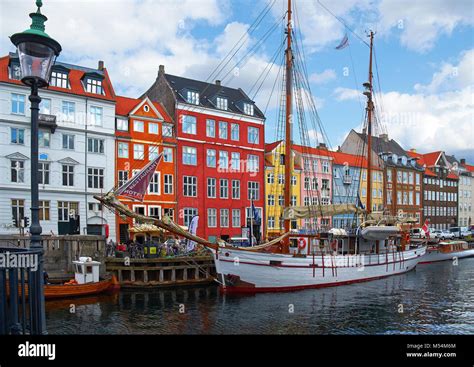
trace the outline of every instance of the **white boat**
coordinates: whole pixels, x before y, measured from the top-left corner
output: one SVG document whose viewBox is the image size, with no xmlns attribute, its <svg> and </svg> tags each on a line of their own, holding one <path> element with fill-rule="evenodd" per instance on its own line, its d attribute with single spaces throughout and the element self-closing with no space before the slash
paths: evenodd
<svg viewBox="0 0 474 367">
<path fill-rule="evenodd" d="M 474 256 L 474 247 L 470 246 L 467 242 L 463 241 L 442 241 L 437 244 L 427 248 L 426 254 L 420 262 L 420 264 L 425 264 L 429 263 L 456 259 Z"/>
</svg>

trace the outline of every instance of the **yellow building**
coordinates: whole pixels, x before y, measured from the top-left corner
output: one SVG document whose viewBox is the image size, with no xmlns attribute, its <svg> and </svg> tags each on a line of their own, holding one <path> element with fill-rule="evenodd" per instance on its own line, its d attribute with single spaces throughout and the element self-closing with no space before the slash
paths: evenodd
<svg viewBox="0 0 474 367">
<path fill-rule="evenodd" d="M 383 170 L 374 168 L 372 168 L 372 190 L 371 211 L 374 213 L 378 212 L 381 213 L 383 212 L 384 194 L 383 174 Z M 360 186 L 360 197 L 363 205 L 367 208 L 367 169 L 363 168 L 362 172 L 362 176 Z"/>
<path fill-rule="evenodd" d="M 265 145 L 265 202 L 266 208 L 265 212 L 266 228 L 266 237 L 276 237 L 284 232 L 283 212 L 284 206 L 285 168 L 285 144 L 282 140 Z M 301 189 L 301 167 L 295 163 L 294 154 L 292 154 L 292 162 L 291 203 L 292 206 L 301 206 L 301 201 L 300 197 Z M 291 228 L 295 229 L 301 227 L 301 220 L 294 220 L 291 224 Z"/>
</svg>

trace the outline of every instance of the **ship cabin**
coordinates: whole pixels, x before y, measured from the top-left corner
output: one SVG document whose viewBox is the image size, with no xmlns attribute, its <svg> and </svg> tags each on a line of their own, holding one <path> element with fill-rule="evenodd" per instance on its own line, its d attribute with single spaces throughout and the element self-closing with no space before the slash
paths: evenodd
<svg viewBox="0 0 474 367">
<path fill-rule="evenodd" d="M 79 284 L 94 283 L 99 282 L 99 272 L 101 263 L 97 261 L 93 261 L 91 257 L 80 257 L 79 260 L 73 261 L 74 266 L 75 270 L 75 281 Z"/>
</svg>

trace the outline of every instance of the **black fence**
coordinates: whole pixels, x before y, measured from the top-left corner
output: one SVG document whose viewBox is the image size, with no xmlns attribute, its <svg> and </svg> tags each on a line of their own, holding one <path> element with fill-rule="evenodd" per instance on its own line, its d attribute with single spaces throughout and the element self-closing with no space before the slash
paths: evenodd
<svg viewBox="0 0 474 367">
<path fill-rule="evenodd" d="M 34 249 L 9 247 L 0 247 L 0 335 L 45 334 L 44 293 L 42 297 L 40 292 L 44 282 L 43 275 L 40 270 L 40 261 L 42 261 L 42 251 Z"/>
</svg>

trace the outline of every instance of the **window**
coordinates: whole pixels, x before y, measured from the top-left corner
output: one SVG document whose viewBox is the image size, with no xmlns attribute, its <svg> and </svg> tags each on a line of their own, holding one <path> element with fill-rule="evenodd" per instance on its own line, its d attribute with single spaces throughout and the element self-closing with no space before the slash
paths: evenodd
<svg viewBox="0 0 474 367">
<path fill-rule="evenodd" d="M 22 199 L 11 199 L 12 216 L 15 227 L 20 227 L 20 223 L 21 221 L 24 217 L 24 200 Z"/>
<path fill-rule="evenodd" d="M 17 94 L 12 92 L 11 97 L 11 113 L 16 114 L 25 114 L 25 95 Z"/>
<path fill-rule="evenodd" d="M 165 137 L 172 137 L 173 135 L 173 126 L 170 124 L 164 124 L 163 122 L 162 127 L 162 136 Z"/>
<path fill-rule="evenodd" d="M 217 97 L 216 102 L 216 107 L 219 109 L 223 110 L 227 110 L 228 108 L 228 102 L 227 98 L 219 97 Z"/>
<path fill-rule="evenodd" d="M 258 201 L 259 199 L 259 183 L 257 182 L 248 181 L 248 200 L 254 200 Z"/>
<path fill-rule="evenodd" d="M 248 160 L 247 164 L 248 172 L 258 172 L 259 170 L 259 157 L 255 155 L 248 155 Z"/>
<path fill-rule="evenodd" d="M 94 106 L 90 106 L 90 123 L 93 125 L 97 126 L 101 126 L 103 121 L 103 109 L 102 107 Z"/>
<path fill-rule="evenodd" d="M 173 150 L 174 149 L 165 147 L 163 150 L 163 161 L 167 163 L 169 163 L 173 162 Z"/>
<path fill-rule="evenodd" d="M 209 137 L 215 137 L 215 121 L 211 119 L 207 119 L 206 122 L 206 136 Z"/>
<path fill-rule="evenodd" d="M 409 172 L 408 175 L 408 183 L 411 185 L 415 184 L 414 183 L 414 174 L 413 172 Z"/>
<path fill-rule="evenodd" d="M 98 94 L 102 94 L 103 92 L 102 85 L 102 81 L 100 80 L 89 78 L 88 78 L 86 82 L 86 91 L 90 93 Z"/>
<path fill-rule="evenodd" d="M 75 136 L 71 134 L 62 134 L 62 148 L 65 149 L 70 150 L 74 150 L 75 148 Z"/>
<path fill-rule="evenodd" d="M 297 200 L 296 196 L 292 195 L 291 197 L 290 204 L 292 206 L 296 206 Z"/>
<path fill-rule="evenodd" d="M 187 91 L 187 102 L 192 104 L 199 105 L 199 93 L 195 91 Z"/>
<path fill-rule="evenodd" d="M 227 122 L 221 121 L 219 123 L 219 138 L 222 139 L 227 139 L 228 137 L 228 127 Z"/>
<path fill-rule="evenodd" d="M 189 197 L 196 197 L 197 195 L 197 177 L 193 176 L 183 176 L 183 195 Z"/>
<path fill-rule="evenodd" d="M 231 140 L 238 141 L 239 141 L 240 137 L 240 132 L 239 125 L 235 123 L 231 123 Z"/>
<path fill-rule="evenodd" d="M 14 144 L 19 144 L 23 145 L 24 144 L 25 136 L 25 130 L 23 129 L 15 128 L 11 128 L 11 143 Z"/>
<path fill-rule="evenodd" d="M 119 187 L 123 185 L 127 180 L 128 182 L 128 171 L 124 170 L 119 170 L 118 173 L 118 185 Z"/>
<path fill-rule="evenodd" d="M 309 177 L 305 177 L 304 180 L 304 188 L 305 190 L 309 190 L 310 188 L 310 179 Z"/>
<path fill-rule="evenodd" d="M 164 177 L 164 194 L 173 194 L 173 175 L 171 174 L 165 174 Z"/>
<path fill-rule="evenodd" d="M 391 190 L 387 190 L 387 196 L 386 201 L 388 205 L 391 205 L 392 203 L 392 192 Z"/>
<path fill-rule="evenodd" d="M 10 78 L 16 80 L 21 80 L 21 72 L 20 65 L 16 63 L 14 65 L 13 62 L 10 68 Z"/>
<path fill-rule="evenodd" d="M 418 173 L 416 173 L 416 181 L 415 181 L 417 186 L 421 185 L 420 184 L 420 174 Z"/>
<path fill-rule="evenodd" d="M 220 198 L 223 199 L 227 199 L 228 197 L 228 188 L 229 190 L 228 184 L 228 180 L 226 179 L 220 179 Z"/>
<path fill-rule="evenodd" d="M 248 103 L 244 103 L 244 113 L 248 115 L 252 115 L 253 117 L 254 113 L 254 108 L 253 104 Z"/>
<path fill-rule="evenodd" d="M 128 120 L 124 119 L 117 118 L 117 130 L 122 131 L 128 131 Z"/>
<path fill-rule="evenodd" d="M 284 174 L 278 174 L 278 184 L 284 184 L 285 182 L 285 178 Z"/>
<path fill-rule="evenodd" d="M 144 122 L 139 120 L 134 120 L 133 123 L 133 130 L 136 132 L 144 132 Z"/>
<path fill-rule="evenodd" d="M 38 136 L 38 141 L 39 147 L 43 147 L 42 148 L 46 147 L 50 147 L 50 133 L 46 131 L 40 130 L 39 129 Z"/>
<path fill-rule="evenodd" d="M 148 152 L 149 160 L 151 161 L 157 158 L 159 154 L 158 153 L 158 147 L 153 145 L 149 145 L 148 148 Z"/>
<path fill-rule="evenodd" d="M 62 101 L 62 117 L 63 121 L 72 122 L 74 122 L 75 118 L 75 103 L 73 102 L 66 101 Z"/>
<path fill-rule="evenodd" d="M 232 209 L 232 227 L 237 228 L 241 226 L 241 210 L 239 209 Z"/>
<path fill-rule="evenodd" d="M 317 178 L 313 178 L 312 181 L 312 189 L 313 191 L 318 189 L 318 182 Z"/>
<path fill-rule="evenodd" d="M 101 189 L 105 188 L 104 187 L 104 169 L 100 168 L 88 168 L 88 188 Z"/>
<path fill-rule="evenodd" d="M 65 186 L 70 186 L 70 187 L 74 186 L 74 165 L 62 165 L 62 185 Z"/>
<path fill-rule="evenodd" d="M 415 204 L 416 206 L 420 206 L 420 193 L 418 192 L 416 192 L 415 197 Z"/>
<path fill-rule="evenodd" d="M 182 160 L 183 164 L 190 165 L 197 165 L 197 149 L 194 147 L 185 147 L 187 146 L 183 147 Z"/>
<path fill-rule="evenodd" d="M 322 172 L 325 173 L 329 173 L 329 162 L 327 161 L 323 161 L 322 164 Z"/>
<path fill-rule="evenodd" d="M 258 144 L 259 142 L 259 129 L 255 127 L 248 127 L 248 143 L 253 144 Z"/>
<path fill-rule="evenodd" d="M 272 173 L 268 173 L 267 176 L 267 183 L 269 184 L 273 184 L 274 182 L 274 174 Z"/>
<path fill-rule="evenodd" d="M 275 228 L 275 217 L 273 216 L 269 216 L 268 219 L 268 228 L 272 228 L 271 229 Z"/>
<path fill-rule="evenodd" d="M 118 144 L 118 157 L 121 158 L 128 158 L 129 156 L 129 145 L 128 143 L 120 142 Z"/>
<path fill-rule="evenodd" d="M 296 176 L 292 176 L 291 179 L 291 185 L 296 186 L 297 182 L 297 178 Z"/>
<path fill-rule="evenodd" d="M 232 152 L 231 155 L 231 169 L 235 171 L 239 171 L 240 169 L 240 153 L 234 152 Z"/>
<path fill-rule="evenodd" d="M 148 208 L 149 216 L 155 218 L 160 219 L 161 217 L 161 207 L 159 206 L 148 206 Z"/>
<path fill-rule="evenodd" d="M 274 206 L 275 204 L 275 197 L 272 193 L 271 195 L 268 195 L 267 200 L 267 205 L 270 206 Z"/>
<path fill-rule="evenodd" d="M 408 172 L 404 171 L 403 174 L 403 183 L 406 184 L 408 183 Z"/>
<path fill-rule="evenodd" d="M 39 184 L 48 185 L 49 185 L 50 181 L 50 164 L 45 162 L 39 162 L 38 165 L 38 169 L 39 173 L 38 182 Z"/>
<path fill-rule="evenodd" d="M 49 99 L 43 98 L 40 103 L 40 108 L 39 113 L 44 114 L 50 115 L 51 113 L 51 99 Z"/>
<path fill-rule="evenodd" d="M 16 183 L 23 183 L 25 182 L 24 171 L 25 173 L 24 165 L 24 161 L 20 160 L 12 160 L 11 163 L 11 182 Z"/>
<path fill-rule="evenodd" d="M 182 123 L 182 131 L 183 133 L 196 135 L 197 131 L 197 126 L 196 128 L 197 120 L 195 116 L 186 115 L 182 115 L 181 117 Z"/>
<path fill-rule="evenodd" d="M 62 88 L 68 88 L 68 74 L 61 72 L 56 71 L 52 71 L 50 81 L 50 86 L 52 86 Z"/>
<path fill-rule="evenodd" d="M 77 202 L 70 202 L 58 201 L 58 221 L 61 222 L 69 222 L 71 216 L 75 216 L 78 215 L 79 211 L 79 203 Z"/>
<path fill-rule="evenodd" d="M 134 159 L 137 160 L 144 160 L 144 145 L 142 144 L 134 144 Z"/>
<path fill-rule="evenodd" d="M 223 227 L 229 227 L 229 209 L 220 209 L 220 226 Z"/>
<path fill-rule="evenodd" d="M 207 178 L 207 197 L 210 198 L 216 198 L 216 179 L 214 178 Z"/>
<path fill-rule="evenodd" d="M 50 219 L 50 201 L 39 201 L 39 220 L 49 221 Z"/>
<path fill-rule="evenodd" d="M 207 167 L 216 167 L 216 150 L 211 149 L 207 149 L 207 156 L 206 161 Z"/>
<path fill-rule="evenodd" d="M 184 223 L 182 223 L 186 226 L 189 226 L 190 222 L 191 222 L 192 218 L 198 214 L 197 208 L 184 208 L 183 211 L 184 219 Z"/>
<path fill-rule="evenodd" d="M 220 151 L 219 154 L 219 169 L 222 170 L 227 170 L 229 165 L 228 156 L 228 152 L 224 151 Z"/>
<path fill-rule="evenodd" d="M 159 127 L 157 123 L 150 123 L 152 122 L 148 123 L 148 132 L 151 134 L 159 134 Z"/>
<path fill-rule="evenodd" d="M 88 152 L 93 153 L 103 154 L 104 152 L 104 140 L 102 139 L 92 138 L 88 138 Z"/>
<path fill-rule="evenodd" d="M 232 180 L 232 199 L 240 199 L 240 180 Z"/>
<path fill-rule="evenodd" d="M 393 170 L 389 169 L 387 171 L 387 182 L 391 183 L 392 181 L 392 171 Z"/>
<path fill-rule="evenodd" d="M 217 227 L 217 209 L 212 208 L 208 208 L 207 211 L 208 217 L 207 219 L 208 223 L 208 227 L 213 228 Z"/>
<path fill-rule="evenodd" d="M 160 173 L 158 172 L 153 173 L 153 174 L 149 184 L 148 192 L 151 194 L 155 194 L 159 195 L 160 193 Z"/>
</svg>

